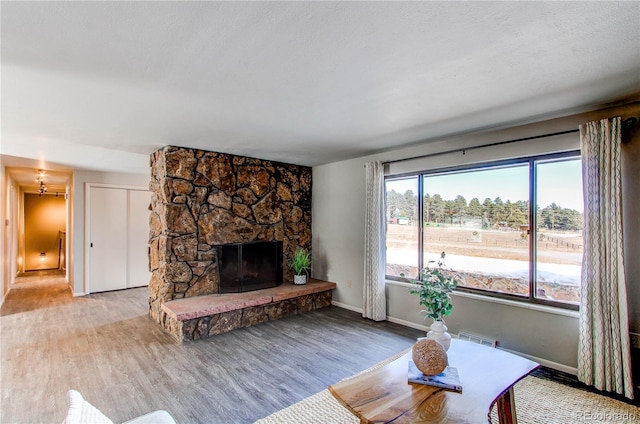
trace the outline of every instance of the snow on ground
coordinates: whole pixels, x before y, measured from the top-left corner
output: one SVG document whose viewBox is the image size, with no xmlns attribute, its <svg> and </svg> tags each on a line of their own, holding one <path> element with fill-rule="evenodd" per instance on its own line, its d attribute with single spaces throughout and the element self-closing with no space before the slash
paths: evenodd
<svg viewBox="0 0 640 424">
<path fill-rule="evenodd" d="M 499 277 L 528 280 L 528 272 L 529 262 L 523 261 L 455 255 L 447 254 L 445 258 L 445 263 L 448 268 L 460 272 L 472 272 Z M 577 265 L 571 265 L 544 263 L 538 262 L 538 282 L 545 282 L 571 286 L 580 286 L 580 279 L 581 267 Z M 414 249 L 388 248 L 386 254 L 388 263 L 417 266 Z M 438 260 L 440 255 L 429 255 L 426 260 Z"/>
</svg>

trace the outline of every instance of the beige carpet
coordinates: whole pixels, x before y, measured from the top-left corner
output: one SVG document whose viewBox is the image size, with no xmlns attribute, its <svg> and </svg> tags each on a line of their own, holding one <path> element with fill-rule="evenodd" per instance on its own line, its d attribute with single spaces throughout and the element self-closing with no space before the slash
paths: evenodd
<svg viewBox="0 0 640 424">
<path fill-rule="evenodd" d="M 589 422 L 594 423 L 640 423 L 640 408 L 603 396 L 535 377 L 527 377 L 515 385 L 516 412 L 519 424 L 560 424 Z M 257 421 L 256 424 L 358 424 L 359 420 L 338 402 L 328 390 L 324 390 L 273 414 Z M 383 365 L 403 354 L 403 352 L 363 372 L 367 372 Z M 496 424 L 498 420 L 494 407 L 491 414 L 491 421 Z"/>
</svg>

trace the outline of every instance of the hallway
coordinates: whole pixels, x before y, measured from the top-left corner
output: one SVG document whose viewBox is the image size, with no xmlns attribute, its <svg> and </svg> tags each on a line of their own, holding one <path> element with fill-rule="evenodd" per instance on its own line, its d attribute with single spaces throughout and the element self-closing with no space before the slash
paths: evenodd
<svg viewBox="0 0 640 424">
<path fill-rule="evenodd" d="M 29 271 L 24 273 L 20 273 L 16 278 L 15 283 L 8 293 L 0 310 L 0 316 L 5 316 L 23 312 L 31 311 L 68 303 L 73 299 L 72 291 L 65 279 L 65 271 L 57 270 L 45 270 L 41 271 Z"/>
</svg>

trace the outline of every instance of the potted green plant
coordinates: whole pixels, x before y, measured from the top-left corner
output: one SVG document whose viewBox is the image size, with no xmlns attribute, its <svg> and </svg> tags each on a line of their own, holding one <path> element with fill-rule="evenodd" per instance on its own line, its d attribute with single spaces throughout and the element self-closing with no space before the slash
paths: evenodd
<svg viewBox="0 0 640 424">
<path fill-rule="evenodd" d="M 311 260 L 311 255 L 306 249 L 302 248 L 298 248 L 295 252 L 291 260 L 290 265 L 294 272 L 294 283 L 299 285 L 306 284 L 307 278 L 307 273 L 310 268 Z"/>
<path fill-rule="evenodd" d="M 419 296 L 419 303 L 426 308 L 420 312 L 425 313 L 425 318 L 432 318 L 434 321 L 431 326 L 431 330 L 427 333 L 427 338 L 434 339 L 441 343 L 446 351 L 450 344 L 451 337 L 444 322 L 444 317 L 451 315 L 453 308 L 450 295 L 462 280 L 462 276 L 447 268 L 444 261 L 446 255 L 443 251 L 435 267 L 436 261 L 429 261 L 426 267 L 420 270 L 418 279 L 410 279 L 410 282 L 415 286 L 410 289 L 410 293 Z"/>
</svg>

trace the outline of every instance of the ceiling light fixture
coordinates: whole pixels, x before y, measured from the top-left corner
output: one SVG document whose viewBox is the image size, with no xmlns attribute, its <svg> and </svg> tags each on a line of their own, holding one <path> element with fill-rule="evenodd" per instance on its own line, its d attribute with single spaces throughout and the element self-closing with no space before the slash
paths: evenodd
<svg viewBox="0 0 640 424">
<path fill-rule="evenodd" d="M 41 196 L 45 193 L 47 192 L 47 188 L 45 184 L 45 179 L 46 173 L 42 170 L 38 170 L 36 180 L 39 184 L 39 196 Z"/>
</svg>

